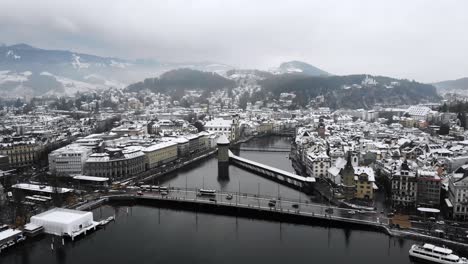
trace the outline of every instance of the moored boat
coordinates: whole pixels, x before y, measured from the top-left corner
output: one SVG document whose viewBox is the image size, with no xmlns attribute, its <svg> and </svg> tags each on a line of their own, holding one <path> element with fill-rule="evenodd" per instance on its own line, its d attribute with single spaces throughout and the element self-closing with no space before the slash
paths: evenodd
<svg viewBox="0 0 468 264">
<path fill-rule="evenodd" d="M 458 255 L 454 254 L 452 250 L 444 247 L 440 247 L 427 243 L 423 245 L 419 245 L 415 244 L 410 247 L 409 253 L 410 257 L 418 261 L 433 263 L 449 264 L 450 263 L 464 264 L 468 264 L 468 260 L 463 257 L 459 257 Z"/>
</svg>

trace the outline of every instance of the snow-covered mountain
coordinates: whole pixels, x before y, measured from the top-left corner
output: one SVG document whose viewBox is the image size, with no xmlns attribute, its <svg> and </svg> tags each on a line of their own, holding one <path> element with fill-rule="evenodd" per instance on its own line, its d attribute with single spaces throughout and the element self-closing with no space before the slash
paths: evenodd
<svg viewBox="0 0 468 264">
<path fill-rule="evenodd" d="M 67 95 L 72 95 L 80 91 L 89 91 L 111 87 L 122 88 L 129 84 L 148 77 L 157 76 L 167 71 L 178 68 L 189 68 L 198 70 L 222 73 L 233 68 L 223 64 L 208 62 L 178 63 L 168 63 L 151 60 L 129 60 L 117 58 L 103 57 L 64 50 L 49 50 L 36 48 L 26 44 L 18 44 L 10 46 L 0 45 L 0 96 L 38 96 L 46 94 Z"/>
<path fill-rule="evenodd" d="M 281 65 L 277 68 L 271 69 L 270 71 L 275 74 L 283 74 L 287 73 L 292 74 L 302 74 L 310 76 L 327 76 L 331 74 L 307 63 L 299 61 L 290 61 L 288 62 L 281 63 Z"/>
</svg>

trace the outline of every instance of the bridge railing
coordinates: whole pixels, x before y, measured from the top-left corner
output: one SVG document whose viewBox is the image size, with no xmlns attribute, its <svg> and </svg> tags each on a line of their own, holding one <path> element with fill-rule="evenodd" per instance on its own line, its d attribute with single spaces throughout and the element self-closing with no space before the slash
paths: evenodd
<svg viewBox="0 0 468 264">
<path fill-rule="evenodd" d="M 306 208 L 311 207 L 315 207 L 321 209 L 320 212 L 308 211 L 303 210 L 299 209 L 294 209 L 282 207 L 275 207 L 263 206 L 259 204 L 253 203 L 252 204 L 239 202 L 240 201 L 235 202 L 233 198 L 233 200 L 228 202 L 227 201 L 217 200 L 216 203 L 218 205 L 235 206 L 233 207 L 247 208 L 265 211 L 275 211 L 283 213 L 313 217 L 325 219 L 335 220 L 353 223 L 363 224 L 377 226 L 385 226 L 389 224 L 388 218 L 384 217 L 378 217 L 374 219 L 359 219 L 352 216 L 346 217 L 344 216 L 326 213 L 325 209 L 330 208 L 335 210 L 350 211 L 350 209 L 347 209 L 316 204 L 310 204 L 300 203 L 298 208 L 304 208 L 300 206 L 304 206 Z M 203 203 L 207 204 L 211 204 L 214 202 L 207 199 L 200 198 L 195 197 L 175 196 L 149 196 L 140 196 L 141 198 L 150 199 L 179 200 L 190 202 Z M 283 200 L 283 202 L 290 202 L 292 201 Z"/>
</svg>

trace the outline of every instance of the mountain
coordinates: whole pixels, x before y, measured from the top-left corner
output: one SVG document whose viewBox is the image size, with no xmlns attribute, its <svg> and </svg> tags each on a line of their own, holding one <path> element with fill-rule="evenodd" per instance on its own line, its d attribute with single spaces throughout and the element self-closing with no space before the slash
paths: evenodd
<svg viewBox="0 0 468 264">
<path fill-rule="evenodd" d="M 279 64 L 281 65 L 277 68 L 272 70 L 273 73 L 278 74 L 293 73 L 302 74 L 310 76 L 326 76 L 330 75 L 329 73 L 307 63 L 299 61 L 288 61 L 290 62 L 286 62 Z"/>
<path fill-rule="evenodd" d="M 163 74 L 158 78 L 151 78 L 128 86 L 125 91 L 136 92 L 148 90 L 169 95 L 174 100 L 178 100 L 192 93 L 197 94 L 197 101 L 202 102 L 209 98 L 223 96 L 227 96 L 240 106 L 244 106 L 249 102 L 254 103 L 258 101 L 263 101 L 269 103 L 277 103 L 282 101 L 284 97 L 294 94 L 293 99 L 290 103 L 290 107 L 328 106 L 333 109 L 344 108 L 356 109 L 363 108 L 369 109 L 376 105 L 412 105 L 420 103 L 433 102 L 440 99 L 434 86 L 427 84 L 381 76 L 361 75 L 335 76 L 309 76 L 302 74 L 274 74 L 257 70 L 231 70 L 226 72 L 225 76 L 188 69 L 178 69 Z"/>
<path fill-rule="evenodd" d="M 432 84 L 442 93 L 453 92 L 459 92 L 463 91 L 464 93 L 468 93 L 468 77 L 464 77 L 466 78 L 460 78 L 460 79 L 437 82 Z"/>
<path fill-rule="evenodd" d="M 72 95 L 77 92 L 89 91 L 111 87 L 121 88 L 149 76 L 157 76 L 169 70 L 183 67 L 212 72 L 225 72 L 233 68 L 231 66 L 210 62 L 198 62 L 182 63 L 162 62 L 155 60 L 130 60 L 108 57 L 103 57 L 64 50 L 49 50 L 37 48 L 26 44 L 18 44 L 9 46 L 4 45 L 0 46 L 0 96 L 37 96 L 50 94 L 59 95 Z"/>
<path fill-rule="evenodd" d="M 328 106 L 334 109 L 341 108 L 349 108 L 353 109 L 364 108 L 370 108 L 376 104 L 388 105 L 415 104 L 435 101 L 440 99 L 434 86 L 407 80 L 402 80 L 381 76 L 359 75 L 317 77 L 293 74 L 285 74 L 266 79 L 259 82 L 266 92 L 271 94 L 273 98 L 277 98 L 283 93 L 293 93 L 296 95 L 294 103 L 298 106 L 306 106 L 311 102 L 318 106 Z"/>
<path fill-rule="evenodd" d="M 149 90 L 156 93 L 161 93 L 171 95 L 174 100 L 179 100 L 184 95 L 187 90 L 195 90 L 211 92 L 228 88 L 232 88 L 236 85 L 235 81 L 228 79 L 216 73 L 210 72 L 206 72 L 185 68 L 168 71 L 164 73 L 159 77 L 152 78 L 148 78 L 143 81 L 132 84 L 127 87 L 125 91 L 132 92 L 137 92 L 145 90 Z"/>
</svg>

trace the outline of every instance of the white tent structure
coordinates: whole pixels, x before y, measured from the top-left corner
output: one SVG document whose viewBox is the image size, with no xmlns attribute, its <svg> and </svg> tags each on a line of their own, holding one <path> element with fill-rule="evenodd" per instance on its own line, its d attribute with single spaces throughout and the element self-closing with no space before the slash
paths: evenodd
<svg viewBox="0 0 468 264">
<path fill-rule="evenodd" d="M 67 235 L 73 238 L 77 235 L 82 233 L 96 226 L 96 222 L 93 221 L 93 216 L 92 212 L 87 212 L 83 211 L 66 209 L 62 208 L 55 208 L 37 215 L 31 217 L 31 223 L 40 226 L 44 226 L 44 233 L 60 236 Z"/>
</svg>

